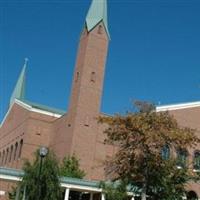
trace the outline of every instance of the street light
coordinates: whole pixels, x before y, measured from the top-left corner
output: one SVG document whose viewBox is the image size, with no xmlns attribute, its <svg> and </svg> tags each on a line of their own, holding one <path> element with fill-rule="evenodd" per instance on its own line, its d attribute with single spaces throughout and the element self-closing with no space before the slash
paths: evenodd
<svg viewBox="0 0 200 200">
<path fill-rule="evenodd" d="M 48 153 L 48 149 L 45 147 L 41 147 L 39 151 L 39 154 L 41 158 L 44 158 Z"/>
<path fill-rule="evenodd" d="M 41 191 L 40 182 L 40 178 L 42 167 L 42 163 L 43 159 L 48 153 L 48 149 L 46 147 L 42 147 L 39 149 L 40 161 L 39 169 L 38 180 L 38 196 L 37 200 L 40 200 Z"/>
</svg>

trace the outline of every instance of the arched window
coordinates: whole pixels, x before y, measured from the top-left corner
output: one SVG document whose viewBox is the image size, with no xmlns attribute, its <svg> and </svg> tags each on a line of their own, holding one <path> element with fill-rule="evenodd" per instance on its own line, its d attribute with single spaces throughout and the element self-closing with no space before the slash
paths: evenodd
<svg viewBox="0 0 200 200">
<path fill-rule="evenodd" d="M 161 155 L 162 159 L 167 160 L 170 158 L 170 150 L 169 145 L 165 145 L 162 149 L 161 151 Z"/>
<path fill-rule="evenodd" d="M 18 147 L 18 143 L 16 141 L 14 153 L 14 157 L 13 160 L 15 160 L 17 155 Z"/>
<path fill-rule="evenodd" d="M 189 191 L 187 194 L 187 200 L 198 200 L 198 198 L 197 194 L 193 191 Z"/>
<path fill-rule="evenodd" d="M 187 164 L 187 161 L 188 153 L 186 149 L 180 149 L 180 147 L 177 151 L 177 167 L 185 168 Z"/>
<path fill-rule="evenodd" d="M 2 163 L 1 161 L 3 167 L 4 164 L 5 156 L 5 150 L 3 150 Z"/>
<path fill-rule="evenodd" d="M 20 146 L 19 151 L 18 158 L 21 158 L 21 156 L 23 145 L 23 138 L 20 142 Z"/>
<path fill-rule="evenodd" d="M 91 82 L 95 82 L 96 80 L 96 74 L 97 73 L 93 72 L 91 74 Z"/>
<path fill-rule="evenodd" d="M 12 161 L 13 151 L 13 145 L 12 145 L 10 150 L 10 154 L 9 161 L 10 163 Z"/>
<path fill-rule="evenodd" d="M 9 152 L 9 148 L 7 148 L 5 160 L 5 163 L 3 164 L 6 164 L 8 160 Z"/>
<path fill-rule="evenodd" d="M 194 155 L 193 168 L 196 170 L 200 170 L 200 151 L 196 151 L 195 150 Z"/>
</svg>

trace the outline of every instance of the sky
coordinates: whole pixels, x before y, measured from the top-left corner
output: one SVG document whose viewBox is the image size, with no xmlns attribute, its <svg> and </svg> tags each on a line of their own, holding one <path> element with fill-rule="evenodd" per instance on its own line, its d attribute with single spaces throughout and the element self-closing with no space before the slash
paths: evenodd
<svg viewBox="0 0 200 200">
<path fill-rule="evenodd" d="M 139 100 L 149 101 L 161 105 L 196 101 L 200 101 L 200 0 L 108 0 L 108 13 L 109 29 L 111 37 L 108 56 L 107 60 L 101 111 L 109 114 L 118 113 L 122 113 L 128 110 L 132 109 L 132 101 Z M 77 49 L 80 35 L 91 0 L 0 0 L 0 122 L 7 111 L 10 97 L 24 62 L 25 57 L 29 58 L 29 65 L 27 71 L 26 100 L 65 110 L 67 110 L 70 94 Z"/>
</svg>

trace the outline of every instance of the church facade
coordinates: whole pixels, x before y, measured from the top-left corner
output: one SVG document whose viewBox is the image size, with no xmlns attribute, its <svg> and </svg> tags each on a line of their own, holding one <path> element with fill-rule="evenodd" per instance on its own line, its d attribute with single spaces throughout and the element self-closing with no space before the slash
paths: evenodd
<svg viewBox="0 0 200 200">
<path fill-rule="evenodd" d="M 100 180 L 105 179 L 104 165 L 104 161 L 115 153 L 116 149 L 113 146 L 104 144 L 104 136 L 103 132 L 105 128 L 103 125 L 97 123 L 97 117 L 104 114 L 100 111 L 106 60 L 110 37 L 107 19 L 107 0 L 93 0 L 87 15 L 84 28 L 82 32 L 78 49 L 76 64 L 74 71 L 74 75 L 68 112 L 63 111 L 26 100 L 25 92 L 27 60 L 26 60 L 10 100 L 10 107 L 1 124 L 0 129 L 0 166 L 10 168 L 21 169 L 24 158 L 33 159 L 33 154 L 40 146 L 45 146 L 53 150 L 60 160 L 66 156 L 75 154 L 80 160 L 81 167 L 87 174 L 86 179 L 91 180 Z M 200 102 L 182 104 L 167 106 L 161 106 L 156 109 L 159 111 L 169 110 L 177 119 L 180 125 L 189 126 L 197 129 L 198 134 L 200 130 L 199 115 L 200 117 Z M 188 190 L 195 193 L 200 197 L 200 185 L 192 183 L 188 185 Z M 190 161 L 198 151 L 199 146 L 197 149 L 188 151 Z M 4 184 L 5 190 L 10 186 Z"/>
</svg>

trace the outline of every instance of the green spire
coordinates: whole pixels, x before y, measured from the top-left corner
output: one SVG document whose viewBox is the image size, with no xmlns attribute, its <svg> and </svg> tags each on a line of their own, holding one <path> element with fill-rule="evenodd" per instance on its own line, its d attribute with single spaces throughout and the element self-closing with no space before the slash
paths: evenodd
<svg viewBox="0 0 200 200">
<path fill-rule="evenodd" d="M 28 63 L 28 59 L 26 57 L 25 60 L 24 65 L 19 77 L 13 92 L 12 95 L 10 99 L 10 106 L 12 105 L 15 99 L 17 99 L 24 100 L 25 96 L 25 82 L 26 68 Z"/>
<path fill-rule="evenodd" d="M 90 31 L 98 24 L 102 21 L 105 27 L 106 31 L 109 37 L 108 25 L 107 18 L 107 0 L 92 0 L 92 2 L 86 18 L 86 26 L 88 30 L 89 31 Z"/>
</svg>

